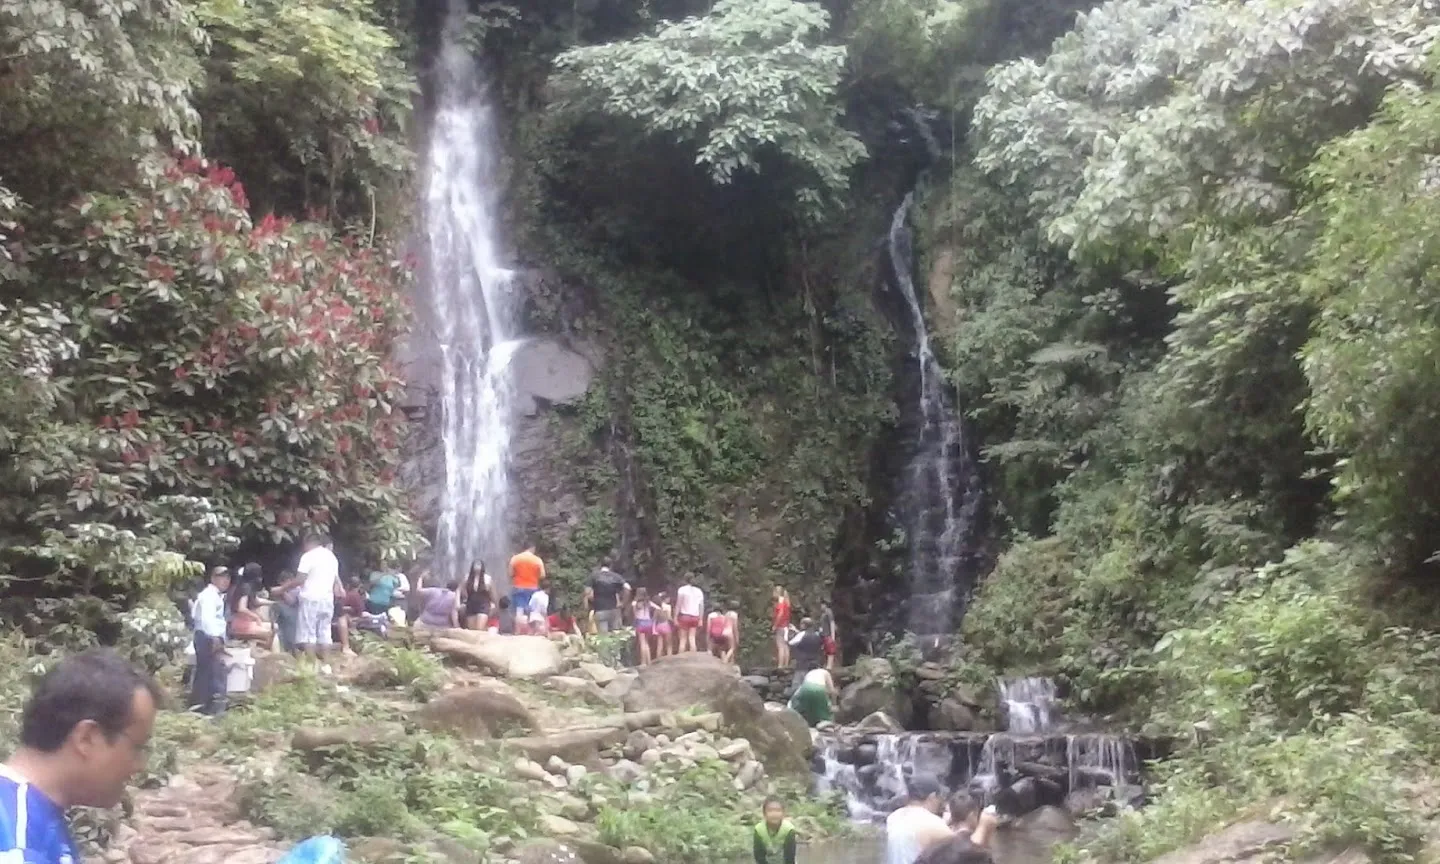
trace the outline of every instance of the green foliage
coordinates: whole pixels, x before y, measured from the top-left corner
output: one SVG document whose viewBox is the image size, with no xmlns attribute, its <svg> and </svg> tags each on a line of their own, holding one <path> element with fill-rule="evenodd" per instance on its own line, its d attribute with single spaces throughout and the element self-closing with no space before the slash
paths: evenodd
<svg viewBox="0 0 1440 864">
<path fill-rule="evenodd" d="M 1302 354 L 1310 392 L 1305 421 L 1316 438 L 1339 457 L 1333 493 L 1353 526 L 1380 545 L 1395 566 L 1409 569 L 1436 560 L 1435 527 L 1440 524 L 1440 480 L 1435 467 L 1440 456 L 1440 402 L 1436 398 L 1437 317 L 1434 310 L 1440 282 L 1428 240 L 1440 219 L 1435 193 L 1433 150 L 1440 137 L 1440 93 L 1437 89 L 1432 65 L 1421 83 L 1394 89 L 1372 124 L 1331 142 L 1312 167 L 1312 177 L 1322 194 L 1313 209 L 1323 222 L 1303 284 L 1304 294 L 1322 307 Z"/>
<path fill-rule="evenodd" d="M 430 652 L 404 646 L 382 639 L 364 638 L 361 649 L 367 660 L 378 659 L 384 664 L 384 674 L 374 683 L 378 685 L 404 688 L 410 697 L 421 702 L 427 701 L 438 693 L 444 681 L 444 671 L 437 657 Z"/>
<path fill-rule="evenodd" d="M 373 226 L 382 219 L 376 208 L 377 186 L 397 191 L 409 173 L 414 159 L 407 146 L 410 103 L 416 88 L 396 36 L 385 28 L 373 0 L 306 0 L 302 2 L 212 0 L 199 5 L 196 12 L 212 43 L 197 104 L 205 119 L 206 152 L 235 168 L 247 181 L 250 195 L 260 209 L 300 215 L 319 208 L 338 220 L 363 221 Z M 382 222 L 389 227 L 399 221 L 386 213 Z"/>
<path fill-rule="evenodd" d="M 665 860 L 734 860 L 742 858 L 751 849 L 751 830 L 760 817 L 760 797 L 735 792 L 730 774 L 722 763 L 704 763 L 661 781 L 661 788 L 652 800 L 639 804 L 602 807 L 596 819 L 602 841 L 615 847 L 642 846 Z M 787 813 L 802 838 L 833 835 L 843 831 L 836 802 L 812 800 L 799 789 L 776 790 L 786 803 Z"/>
<path fill-rule="evenodd" d="M 183 149 L 194 144 L 199 118 L 187 99 L 199 72 L 196 53 L 203 39 L 189 4 L 175 0 L 136 3 L 123 0 L 13 0 L 0 4 L 0 55 L 6 67 L 7 86 L 0 90 L 0 187 L 7 183 L 30 201 L 47 203 L 83 189 L 98 188 L 129 176 L 135 156 L 160 140 Z"/>
<path fill-rule="evenodd" d="M 8 425 L 4 482 L 11 491 L 0 517 L 9 527 L 38 533 L 39 542 L 10 552 L 47 562 L 51 578 L 155 589 L 190 572 L 174 552 L 202 559 L 234 546 L 240 535 L 283 541 L 308 526 L 343 519 L 385 560 L 409 555 L 419 538 L 403 514 L 394 481 L 402 421 L 393 404 L 401 386 L 387 357 L 403 317 L 404 266 L 379 250 L 354 248 L 319 225 L 266 219 L 252 227 L 244 209 L 244 193 L 229 171 L 201 164 L 147 161 L 144 185 L 125 194 L 85 196 L 52 221 L 35 223 L 26 233 L 27 267 L 16 290 L 46 297 L 0 320 L 0 332 L 23 349 L 9 379 L 16 393 L 39 393 Z"/>
<path fill-rule="evenodd" d="M 718 0 L 708 15 L 662 25 L 655 34 L 620 42 L 569 49 L 555 59 L 565 103 L 636 121 L 650 134 L 670 136 L 697 147 L 696 164 L 704 165 L 716 183 L 729 183 L 738 172 L 758 171 L 771 152 L 803 170 L 808 178 L 795 194 L 803 207 L 817 214 L 827 195 L 845 190 L 848 170 L 866 155 L 859 138 L 841 126 L 837 90 L 845 60 L 845 48 L 821 43 L 830 20 L 821 5 L 794 0 Z"/>
</svg>

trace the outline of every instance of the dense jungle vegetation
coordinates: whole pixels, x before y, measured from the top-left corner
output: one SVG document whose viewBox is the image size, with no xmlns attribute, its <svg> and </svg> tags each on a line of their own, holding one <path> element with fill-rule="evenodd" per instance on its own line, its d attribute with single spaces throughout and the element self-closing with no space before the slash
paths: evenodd
<svg viewBox="0 0 1440 864">
<path fill-rule="evenodd" d="M 762 611 L 756 588 L 778 578 L 810 604 L 831 592 L 840 527 L 875 497 L 874 454 L 897 418 L 893 359 L 906 351 L 872 302 L 877 244 L 898 199 L 918 181 L 921 273 L 932 328 L 984 459 L 998 563 L 979 588 L 962 631 L 966 674 L 1045 672 L 1067 683 L 1073 705 L 1187 739 L 1155 806 L 1107 825 L 1086 854 L 1145 860 L 1252 809 L 1303 821 L 1308 845 L 1361 843 L 1375 856 L 1402 861 L 1421 852 L 1434 796 L 1425 780 L 1440 752 L 1436 583 L 1440 550 L 1440 95 L 1436 80 L 1440 12 L 1420 0 L 1108 0 L 716 0 L 475 3 L 469 23 L 507 121 L 512 235 L 524 258 L 558 272 L 564 296 L 537 304 L 534 324 L 597 339 L 610 359 L 583 406 L 558 419 L 589 508 L 580 529 L 551 540 L 559 561 L 588 562 L 612 548 L 617 530 L 639 537 L 631 563 L 652 578 L 696 566 L 716 593 Z M 390 349 L 406 328 L 416 108 L 434 13 L 387 0 L 2 0 L 0 11 L 0 572 L 6 593 L 90 633 L 121 608 L 237 548 L 290 542 L 305 525 L 333 525 L 357 557 L 403 561 L 424 545 L 395 480 L 404 438 Z"/>
</svg>

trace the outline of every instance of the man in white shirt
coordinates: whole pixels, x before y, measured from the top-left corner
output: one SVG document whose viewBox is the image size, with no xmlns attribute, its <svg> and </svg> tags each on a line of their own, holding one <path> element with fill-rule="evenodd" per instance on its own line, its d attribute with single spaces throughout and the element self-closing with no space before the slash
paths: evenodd
<svg viewBox="0 0 1440 864">
<path fill-rule="evenodd" d="M 679 634 L 677 651 L 698 651 L 696 634 L 704 614 L 704 594 L 700 588 L 692 584 L 692 575 L 687 572 L 682 578 L 682 584 L 676 594 L 676 622 Z"/>
<path fill-rule="evenodd" d="M 225 711 L 227 670 L 225 665 L 226 609 L 226 596 L 231 584 L 231 574 L 226 567 L 214 567 L 210 572 L 210 581 L 198 595 L 192 607 L 194 630 L 195 666 L 192 682 L 190 707 L 208 715 L 216 715 Z"/>
<path fill-rule="evenodd" d="M 886 819 L 886 843 L 885 864 L 913 864 L 928 847 L 953 837 L 953 833 L 941 814 L 945 807 L 942 788 L 935 777 L 917 773 L 908 783 L 908 803 L 891 813 Z"/>
<path fill-rule="evenodd" d="M 282 593 L 298 584 L 300 588 L 296 630 L 296 645 L 313 657 L 327 652 L 332 644 L 332 628 L 336 598 L 343 597 L 343 588 L 340 581 L 338 560 L 325 541 L 318 536 L 312 535 L 305 538 L 304 549 L 297 566 L 297 577 L 281 587 L 278 593 Z"/>
</svg>

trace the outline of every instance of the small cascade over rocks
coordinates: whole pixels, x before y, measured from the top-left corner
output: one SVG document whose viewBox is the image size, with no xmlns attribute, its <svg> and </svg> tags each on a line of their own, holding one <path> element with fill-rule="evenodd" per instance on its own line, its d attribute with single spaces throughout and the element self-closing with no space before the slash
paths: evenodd
<svg viewBox="0 0 1440 864">
<path fill-rule="evenodd" d="M 818 791 L 843 791 L 852 819 L 876 822 L 905 802 L 907 779 L 921 773 L 936 777 L 949 791 L 967 790 L 1009 815 L 1018 816 L 1044 806 L 1063 806 L 1075 815 L 1103 812 L 1143 803 L 1143 763 L 1166 755 L 1163 742 L 1108 733 L 1067 729 L 1059 710 L 1055 682 L 1042 677 L 997 680 L 996 687 L 1007 729 L 1000 732 L 912 732 L 877 734 L 841 726 L 822 736 L 813 765 Z"/>
</svg>

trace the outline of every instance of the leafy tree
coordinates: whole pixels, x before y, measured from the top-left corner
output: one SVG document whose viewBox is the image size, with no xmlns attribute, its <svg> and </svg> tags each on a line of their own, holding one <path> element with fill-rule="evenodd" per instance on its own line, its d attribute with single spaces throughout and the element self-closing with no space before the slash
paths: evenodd
<svg viewBox="0 0 1440 864">
<path fill-rule="evenodd" d="M 199 120 L 187 98 L 199 71 L 196 52 L 202 38 L 188 5 L 178 0 L 93 0 L 17 0 L 0 4 L 0 171 L 0 179 L 23 198 L 38 200 L 62 196 L 126 177 L 138 152 L 160 139 L 171 147 L 191 145 Z"/>
<path fill-rule="evenodd" d="M 176 536 L 174 502 L 195 499 L 233 521 L 233 533 L 282 541 L 313 525 L 352 523 L 381 557 L 405 556 L 419 542 L 394 485 L 402 420 L 393 404 L 401 385 L 387 355 L 403 321 L 407 266 L 378 250 L 363 248 L 317 224 L 267 218 L 251 224 L 243 189 L 229 170 L 203 161 L 150 158 L 141 164 L 141 184 L 129 191 L 86 195 L 51 219 L 33 218 L 18 246 L 26 265 L 9 289 L 23 298 L 0 322 L 0 338 L 19 349 L 0 371 L 0 391 L 13 397 L 0 438 L 5 531 L 45 541 L 18 551 L 62 564 L 85 556 L 61 548 L 61 536 L 89 543 L 64 526 L 91 521 L 143 533 L 202 556 L 215 552 L 196 535 Z"/>
<path fill-rule="evenodd" d="M 846 189 L 849 169 L 866 156 L 862 142 L 840 125 L 841 113 L 836 98 L 846 54 L 845 47 L 821 43 L 830 20 L 820 5 L 794 0 L 719 0 L 709 15 L 663 24 L 654 35 L 613 43 L 571 49 L 555 58 L 563 104 L 637 121 L 648 134 L 667 135 L 697 148 L 696 163 L 705 166 L 716 183 L 729 183 L 737 172 L 759 171 L 769 156 L 779 156 L 806 174 L 796 198 L 811 212 L 817 212 L 825 197 Z"/>
<path fill-rule="evenodd" d="M 198 16 L 213 44 L 196 104 L 204 117 L 206 152 L 232 166 L 244 178 L 258 211 L 297 215 L 321 209 L 338 220 L 363 221 L 373 228 L 380 219 L 375 196 L 399 190 L 414 161 L 406 144 L 410 104 L 416 88 L 396 37 L 384 27 L 372 0 L 253 0 L 210 0 L 196 7 Z"/>
<path fill-rule="evenodd" d="M 1440 264 L 1432 240 L 1440 225 L 1440 161 L 1433 155 L 1440 144 L 1440 96 L 1431 67 L 1422 85 L 1396 87 L 1373 123 L 1329 144 L 1313 168 L 1313 178 L 1323 192 L 1314 209 L 1323 222 L 1303 284 L 1308 297 L 1322 308 L 1302 352 L 1310 393 L 1305 416 L 1310 430 L 1342 460 L 1335 481 L 1336 498 L 1357 528 L 1387 551 L 1390 564 L 1405 571 L 1436 562 L 1440 547 L 1440 333 Z"/>
</svg>

